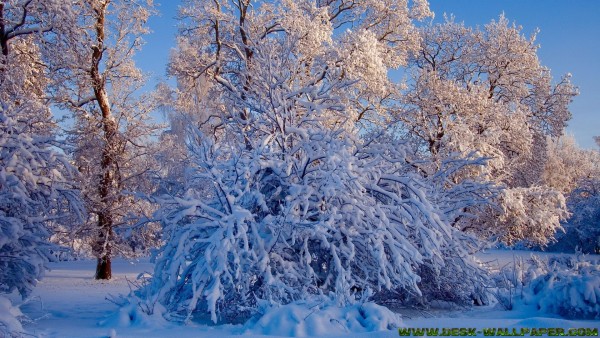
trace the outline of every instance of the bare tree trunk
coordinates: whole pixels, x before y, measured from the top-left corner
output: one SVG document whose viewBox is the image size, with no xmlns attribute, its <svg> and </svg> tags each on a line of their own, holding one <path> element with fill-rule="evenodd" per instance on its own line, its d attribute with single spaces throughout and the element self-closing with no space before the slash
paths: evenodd
<svg viewBox="0 0 600 338">
<path fill-rule="evenodd" d="M 100 63 L 103 56 L 105 32 L 105 12 L 109 1 L 103 1 L 94 8 L 96 16 L 96 45 L 92 47 L 92 64 L 90 71 L 94 94 L 102 115 L 101 123 L 104 135 L 104 142 L 101 161 L 102 177 L 98 189 L 100 200 L 100 209 L 98 213 L 98 236 L 96 244 L 97 266 L 95 279 L 111 279 L 111 263 L 114 219 L 113 214 L 114 200 L 117 192 L 112 191 L 119 186 L 119 177 L 116 163 L 117 137 L 118 129 L 112 116 L 110 103 L 105 87 L 106 83 L 100 71 Z"/>
</svg>

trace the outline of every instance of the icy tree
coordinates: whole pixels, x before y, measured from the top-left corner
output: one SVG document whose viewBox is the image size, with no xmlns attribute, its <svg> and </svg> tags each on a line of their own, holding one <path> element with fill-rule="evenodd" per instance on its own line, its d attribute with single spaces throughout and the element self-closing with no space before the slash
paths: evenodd
<svg viewBox="0 0 600 338">
<path fill-rule="evenodd" d="M 485 276 L 468 256 L 478 242 L 450 225 L 449 219 L 465 208 L 486 202 L 491 187 L 474 178 L 449 186 L 453 175 L 483 165 L 482 159 L 449 158 L 442 169 L 425 178 L 415 172 L 409 148 L 390 131 L 372 122 L 367 129 L 361 122 L 372 113 L 356 114 L 359 105 L 369 105 L 371 111 L 393 85 L 386 76 L 386 69 L 402 64 L 416 37 L 410 19 L 429 14 L 425 3 L 417 0 L 409 10 L 406 3 L 394 1 L 266 2 L 250 7 L 247 1 L 188 1 L 181 14 L 189 20 L 172 60 L 171 72 L 178 76 L 181 91 L 189 90 L 200 76 L 208 83 L 203 114 L 208 121 L 188 124 L 187 143 L 192 161 L 183 195 L 155 197 L 161 208 L 155 215 L 164 226 L 168 239 L 156 256 L 155 271 L 148 285 L 140 291 L 148 310 L 158 301 L 171 317 L 189 320 L 197 314 L 209 313 L 214 323 L 245 319 L 265 305 L 286 304 L 297 300 L 329 297 L 344 306 L 360 297 L 391 290 L 407 298 L 435 299 L 446 295 L 423 295 L 420 289 L 433 290 L 443 274 L 468 290 L 482 286 Z M 353 24 L 354 30 L 335 30 Z"/>
<path fill-rule="evenodd" d="M 570 115 L 568 105 L 577 92 L 567 75 L 554 85 L 549 70 L 541 65 L 538 59 L 534 35 L 529 38 L 522 35 L 521 28 L 510 24 L 503 15 L 497 20 L 486 25 L 481 29 L 471 29 L 450 19 L 443 23 L 422 28 L 420 49 L 411 56 L 409 72 L 412 76 L 402 98 L 405 105 L 396 115 L 404 132 L 416 142 L 433 163 L 437 163 L 450 153 L 475 154 L 489 158 L 488 166 L 482 169 L 489 180 L 506 189 L 498 200 L 499 207 L 480 213 L 480 219 L 472 223 L 469 219 L 460 226 L 467 230 L 500 238 L 506 242 L 525 240 L 543 245 L 560 227 L 560 222 L 567 214 L 561 190 L 547 184 L 542 178 L 547 157 L 546 138 L 560 136 Z"/>
<path fill-rule="evenodd" d="M 568 218 L 562 222 L 563 231 L 558 232 L 555 237 L 557 241 L 549 246 L 549 250 L 560 251 L 570 251 L 581 250 L 587 253 L 593 253 L 600 245 L 597 238 L 600 234 L 597 224 L 599 210 L 598 199 L 598 183 L 600 179 L 600 155 L 598 151 L 579 148 L 572 136 L 567 135 L 556 139 L 548 138 L 546 148 L 547 154 L 542 177 L 544 184 L 562 193 L 566 198 L 566 205 L 570 214 Z"/>
<path fill-rule="evenodd" d="M 143 201 L 136 201 L 132 193 L 137 191 L 148 192 L 154 189 L 152 180 L 148 179 L 155 166 L 150 138 L 156 133 L 158 126 L 150 122 L 149 114 L 156 106 L 152 95 L 138 95 L 135 91 L 144 85 L 144 76 L 135 65 L 132 58 L 135 52 L 141 48 L 143 34 L 147 33 L 146 21 L 153 11 L 152 1 L 99 1 L 81 0 L 73 3 L 72 8 L 76 19 L 71 21 L 73 33 L 59 36 L 45 50 L 46 60 L 51 67 L 49 74 L 51 78 L 53 99 L 62 107 L 73 112 L 74 129 L 69 133 L 69 139 L 74 145 L 73 157 L 82 177 L 81 183 L 86 201 L 86 206 L 91 215 L 86 227 L 79 230 L 82 237 L 90 239 L 93 253 L 98 259 L 96 279 L 111 279 L 111 257 L 116 254 L 133 254 L 138 250 L 157 243 L 157 234 L 147 230 L 137 231 L 131 227 L 135 215 L 152 212 L 151 206 Z M 123 237 L 131 233 L 138 237 L 124 240 Z"/>
</svg>

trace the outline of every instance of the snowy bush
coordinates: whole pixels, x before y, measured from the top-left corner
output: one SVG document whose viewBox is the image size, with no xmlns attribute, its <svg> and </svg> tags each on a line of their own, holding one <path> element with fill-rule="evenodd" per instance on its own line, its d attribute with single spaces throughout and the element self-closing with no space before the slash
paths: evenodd
<svg viewBox="0 0 600 338">
<path fill-rule="evenodd" d="M 402 322 L 399 315 L 382 306 L 372 303 L 359 303 L 343 308 L 326 301 L 318 301 L 308 302 L 300 301 L 281 306 L 275 306 L 265 309 L 264 313 L 258 320 L 248 322 L 245 326 L 247 333 L 297 337 L 331 335 L 341 335 L 349 333 L 354 333 L 390 330 L 401 326 Z"/>
<path fill-rule="evenodd" d="M 200 184 L 212 183 L 215 189 L 210 196 L 194 196 L 194 189 L 183 199 L 163 200 L 162 220 L 171 237 L 158 256 L 153 283 L 161 287 L 158 295 L 169 310 L 189 314 L 197 308 L 211 312 L 212 321 L 217 321 L 216 313 L 239 317 L 240 310 L 255 308 L 256 299 L 268 299 L 275 303 L 284 304 L 313 295 L 333 293 L 341 303 L 349 302 L 351 288 L 405 286 L 415 290 L 418 279 L 411 266 L 419 263 L 422 257 L 398 230 L 388 226 L 389 220 L 368 191 L 380 187 L 370 186 L 369 173 L 361 169 L 361 164 L 352 153 L 351 142 L 325 133 L 308 137 L 306 146 L 297 148 L 297 162 L 291 155 L 288 161 L 277 160 L 278 154 L 270 151 L 268 146 L 253 152 L 246 151 L 243 142 L 234 154 L 228 145 L 211 144 L 207 139 L 193 147 L 199 165 L 196 177 Z M 382 193 L 393 195 L 382 189 Z M 419 218 L 428 216 L 412 215 Z"/>
<path fill-rule="evenodd" d="M 0 337 L 12 338 L 13 337 L 21 337 L 21 335 L 24 331 L 21 322 L 23 315 L 19 308 L 13 305 L 9 299 L 4 297 L 0 295 Z"/>
<path fill-rule="evenodd" d="M 496 272 L 491 274 L 491 278 L 494 286 L 492 294 L 500 305 L 506 310 L 512 310 L 516 304 L 523 299 L 526 289 L 532 281 L 540 276 L 547 274 L 549 270 L 549 263 L 542 257 L 532 254 L 529 258 L 525 260 L 521 257 L 513 257 L 513 261 L 499 268 Z M 549 260 L 551 265 L 557 262 L 563 262 L 571 258 L 551 257 Z"/>
<path fill-rule="evenodd" d="M 527 304 L 535 304 L 538 310 L 549 313 L 554 313 L 570 319 L 600 319 L 600 266 L 597 261 L 576 261 L 570 263 L 574 266 L 570 267 L 554 262 L 549 262 L 551 271 L 534 279 L 529 285 L 524 299 Z"/>
<path fill-rule="evenodd" d="M 530 259 L 525 262 L 521 260 L 516 260 L 502 268 L 494 277 L 497 286 L 496 299 L 508 310 L 512 310 L 515 302 L 535 306 L 538 311 L 557 314 L 569 319 L 597 319 L 600 308 L 600 267 L 597 261 L 585 261 L 584 257 L 562 256 L 550 257 L 547 261 L 533 254 Z"/>
<path fill-rule="evenodd" d="M 20 110 L 26 105 L 10 110 L 0 102 L 0 293 L 10 293 L 16 290 L 24 297 L 28 295 L 38 280 L 42 276 L 47 262 L 52 259 L 51 252 L 53 247 L 48 241 L 48 225 L 59 222 L 66 213 L 78 216 L 81 212 L 81 204 L 77 193 L 68 181 L 70 175 L 74 172 L 66 157 L 53 150 L 54 143 L 51 137 L 33 134 L 28 131 L 27 121 L 18 120 Z"/>
<path fill-rule="evenodd" d="M 157 328 L 164 327 L 166 321 L 160 310 L 160 306 L 156 306 L 152 314 L 147 313 L 144 308 L 140 306 L 139 302 L 129 302 L 134 299 L 139 300 L 135 298 L 130 298 L 120 303 L 118 303 L 120 307 L 119 310 L 109 316 L 98 323 L 99 326 L 108 327 L 129 327 L 134 326 L 138 327 Z"/>
<path fill-rule="evenodd" d="M 557 235 L 557 243 L 550 247 L 551 250 L 566 252 L 571 252 L 580 251 L 584 253 L 600 253 L 600 178 L 591 178 L 580 181 L 579 185 L 570 195 L 568 201 L 568 207 L 572 215 L 563 225 L 565 232 Z"/>
<path fill-rule="evenodd" d="M 472 305 L 482 306 L 488 304 L 488 293 L 485 286 L 489 284 L 487 273 L 484 269 L 471 262 L 466 258 L 461 259 L 447 259 L 444 266 L 436 270 L 429 266 L 423 266 L 419 271 L 419 275 L 422 279 L 418 285 L 423 296 L 411 299 L 417 304 L 422 305 L 432 304 L 436 302 L 445 302 L 451 305 L 467 306 Z M 450 249 L 447 254 L 452 254 Z"/>
<path fill-rule="evenodd" d="M 513 257 L 513 261 L 500 268 L 497 272 L 492 274 L 492 278 L 496 287 L 493 294 L 499 304 L 506 310 L 513 310 L 515 299 L 520 291 L 522 297 L 525 280 L 524 282 L 524 262 L 522 258 Z M 538 259 L 532 256 L 533 262 L 538 262 Z"/>
<path fill-rule="evenodd" d="M 299 141 L 290 153 L 282 153 L 275 142 L 278 138 L 268 135 L 249 150 L 242 139 L 237 143 L 217 143 L 197 132 L 191 135 L 190 147 L 196 162 L 195 173 L 186 196 L 158 199 L 163 208 L 157 214 L 170 237 L 157 256 L 149 301 L 157 300 L 175 317 L 190 319 L 194 313 L 210 312 L 212 321 L 242 320 L 255 313 L 258 301 L 265 300 L 273 304 L 284 304 L 317 296 L 329 296 L 341 305 L 351 304 L 359 290 L 398 290 L 421 297 L 420 281 L 427 291 L 446 286 L 445 279 L 435 279 L 443 271 L 452 278 L 454 287 L 471 283 L 471 288 L 477 288 L 485 280 L 483 271 L 475 267 L 468 256 L 468 247 L 475 244 L 472 238 L 450 226 L 427 195 L 431 184 L 407 172 L 400 143 L 361 142 L 341 133 L 326 131 L 315 125 L 315 129 L 296 130 L 289 136 Z M 418 273 L 428 268 L 427 279 L 422 279 Z M 442 297 L 432 293 L 427 299 Z M 206 186 L 213 186 L 206 194 Z"/>
</svg>

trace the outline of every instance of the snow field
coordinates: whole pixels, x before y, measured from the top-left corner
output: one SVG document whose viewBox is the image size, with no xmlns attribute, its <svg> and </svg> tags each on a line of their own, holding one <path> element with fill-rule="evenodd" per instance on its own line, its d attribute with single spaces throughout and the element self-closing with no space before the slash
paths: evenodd
<svg viewBox="0 0 600 338">
<path fill-rule="evenodd" d="M 289 336 L 350 337 L 398 337 L 398 331 L 393 327 L 424 328 L 452 328 L 458 327 L 483 329 L 488 328 L 562 328 L 566 331 L 570 328 L 600 328 L 600 321 L 588 320 L 567 320 L 556 315 L 539 312 L 533 304 L 515 303 L 514 311 L 505 311 L 494 305 L 453 310 L 443 309 L 420 310 L 414 309 L 396 309 L 396 313 L 372 304 L 357 305 L 343 309 L 327 303 L 295 303 L 267 310 L 264 317 L 244 325 L 212 325 L 209 320 L 205 323 L 193 322 L 183 325 L 165 321 L 159 316 L 148 316 L 132 305 L 120 308 L 109 300 L 112 296 L 130 293 L 129 281 L 134 281 L 140 273 L 152 271 L 152 264 L 145 260 L 134 262 L 116 259 L 113 268 L 114 279 L 109 282 L 93 280 L 95 262 L 86 260 L 50 264 L 51 269 L 34 290 L 30 301 L 19 309 L 33 321 L 23 325 L 28 333 L 46 338 L 127 337 L 142 337 L 146 338 L 163 337 L 224 337 L 242 335 L 246 337 Z M 514 257 L 526 259 L 531 256 L 531 252 L 492 250 L 478 255 L 481 261 L 495 261 L 500 266 L 512 263 Z M 0 314 L 6 312 L 6 305 L 0 298 Z M 541 258 L 547 260 L 552 254 L 536 253 Z M 11 295 L 12 301 L 18 303 L 17 295 Z"/>
</svg>

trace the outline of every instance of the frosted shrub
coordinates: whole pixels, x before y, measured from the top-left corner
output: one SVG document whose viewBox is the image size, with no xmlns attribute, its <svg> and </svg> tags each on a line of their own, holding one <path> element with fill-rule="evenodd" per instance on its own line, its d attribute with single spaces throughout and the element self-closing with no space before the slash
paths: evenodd
<svg viewBox="0 0 600 338">
<path fill-rule="evenodd" d="M 557 234 L 558 242 L 550 248 L 555 251 L 566 252 L 581 251 L 585 253 L 600 253 L 600 228 L 598 225 L 600 222 L 600 179 L 597 177 L 591 177 L 580 181 L 579 186 L 573 190 L 568 199 L 568 205 L 569 209 L 572 213 L 571 217 L 564 223 L 565 233 Z"/>
<path fill-rule="evenodd" d="M 153 285 L 160 286 L 158 296 L 170 311 L 190 313 L 198 308 L 210 311 L 212 320 L 217 321 L 216 313 L 222 312 L 225 317 L 256 307 L 257 298 L 283 304 L 312 296 L 333 294 L 342 304 L 351 301 L 351 288 L 388 288 L 393 285 L 416 289 L 418 277 L 411 268 L 423 259 L 403 234 L 408 229 L 396 229 L 369 191 L 381 189 L 381 193 L 396 195 L 371 184 L 372 175 L 353 153 L 359 150 L 348 140 L 335 139 L 335 135 L 324 133 L 308 135 L 307 143 L 284 161 L 268 145 L 255 151 L 246 151 L 243 145 L 234 152 L 204 140 L 193 148 L 198 161 L 196 180 L 200 184 L 213 184 L 214 190 L 209 196 L 194 196 L 194 189 L 183 199 L 162 200 L 161 219 L 171 237 L 158 256 Z M 416 199 L 415 204 L 429 208 Z"/>
<path fill-rule="evenodd" d="M 537 310 L 547 313 L 557 314 L 569 319 L 599 319 L 600 307 L 600 267 L 597 261 L 586 261 L 583 257 L 573 257 L 569 256 L 551 257 L 546 261 L 534 255 L 527 261 L 528 267 L 524 267 L 522 263 L 512 264 L 502 269 L 497 276 L 508 276 L 509 278 L 496 278 L 499 294 L 505 297 L 499 300 L 504 300 L 512 305 L 515 300 L 522 301 L 526 304 L 535 306 Z"/>
<path fill-rule="evenodd" d="M 13 305 L 9 299 L 4 297 L 0 295 L 0 336 L 8 338 L 19 337 L 24 331 L 21 322 L 23 315 L 19 308 Z"/>
<path fill-rule="evenodd" d="M 38 134 L 31 126 L 30 121 L 23 117 L 23 111 L 37 107 L 27 102 L 18 106 L 10 106 L 0 100 L 0 337 L 19 337 L 24 332 L 20 321 L 25 319 L 19 308 L 2 295 L 12 293 L 16 291 L 24 298 L 28 296 L 44 273 L 48 262 L 53 259 L 51 251 L 57 247 L 48 242 L 49 228 L 54 224 L 60 224 L 65 221 L 65 215 L 69 213 L 75 218 L 82 213 L 81 201 L 77 192 L 68 181 L 74 172 L 67 159 L 52 147 L 58 145 L 51 136 Z"/>
<path fill-rule="evenodd" d="M 436 302 L 445 302 L 453 306 L 455 305 L 464 306 L 475 305 L 480 306 L 488 303 L 488 294 L 485 286 L 490 284 L 487 273 L 484 269 L 470 262 L 468 258 L 466 257 L 460 259 L 448 259 L 443 267 L 437 271 L 431 267 L 427 266 L 422 267 L 419 272 L 421 279 L 419 287 L 423 295 L 414 299 L 418 304 L 425 305 L 433 304 Z"/>
<path fill-rule="evenodd" d="M 525 296 L 526 303 L 531 304 L 535 304 L 540 311 L 558 314 L 569 319 L 600 319 L 600 267 L 597 262 L 592 262 L 580 261 L 575 263 L 572 268 L 566 268 L 557 264 L 551 265 L 552 270 L 546 274 L 539 276 L 530 283 L 528 291 Z"/>
<path fill-rule="evenodd" d="M 282 336 L 301 337 L 307 336 L 342 335 L 346 334 L 350 331 L 354 333 L 386 330 L 390 330 L 401 326 L 401 316 L 391 311 L 387 308 L 373 303 L 358 303 L 348 307 L 342 308 L 331 302 L 311 302 L 299 301 L 282 306 L 269 308 L 263 316 L 256 321 L 250 321 L 245 325 L 247 333 Z"/>
<path fill-rule="evenodd" d="M 403 171 L 401 144 L 380 144 L 373 140 L 367 146 L 347 135 L 322 130 L 317 128 L 293 131 L 300 143 L 287 155 L 276 148 L 275 137 L 267 136 L 250 151 L 243 142 L 216 144 L 200 133 L 192 134 L 190 145 L 196 164 L 186 196 L 159 198 L 162 208 L 157 215 L 170 237 L 157 256 L 155 271 L 151 284 L 149 302 L 159 301 L 174 318 L 192 318 L 193 314 L 210 312 L 213 322 L 239 320 L 256 312 L 259 301 L 266 301 L 270 304 L 283 304 L 316 297 L 330 297 L 342 306 L 355 300 L 357 291 L 402 289 L 407 294 L 422 295 L 419 283 L 435 298 L 433 284 L 444 288 L 451 272 L 459 273 L 476 288 L 483 280 L 483 271 L 473 266 L 466 249 L 472 239 L 443 221 L 444 216 L 428 199 L 428 182 L 408 173 L 395 175 Z M 429 268 L 427 280 L 422 280 L 419 273 Z M 428 280 L 440 275 L 443 270 L 447 276 L 432 282 Z M 460 283 L 455 277 L 452 283 Z"/>
<path fill-rule="evenodd" d="M 503 266 L 495 273 L 491 276 L 495 287 L 493 295 L 501 306 L 506 310 L 513 310 L 516 301 L 522 300 L 525 295 L 526 290 L 534 279 L 547 274 L 549 270 L 549 263 L 544 259 L 536 255 L 532 254 L 529 259 L 525 260 L 521 258 L 513 257 L 513 261 Z M 556 263 L 563 264 L 567 261 L 573 261 L 569 258 L 563 258 L 553 257 L 549 259 L 551 265 Z"/>
</svg>

